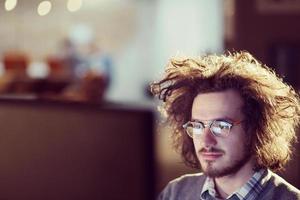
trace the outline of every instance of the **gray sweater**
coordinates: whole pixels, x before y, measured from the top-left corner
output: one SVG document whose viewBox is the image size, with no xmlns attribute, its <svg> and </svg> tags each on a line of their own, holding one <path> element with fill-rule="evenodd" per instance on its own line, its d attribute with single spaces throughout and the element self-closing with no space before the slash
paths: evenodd
<svg viewBox="0 0 300 200">
<path fill-rule="evenodd" d="M 201 191 L 206 178 L 206 176 L 201 173 L 196 174 L 185 175 L 174 180 L 169 183 L 161 193 L 158 198 L 158 200 L 200 200 Z M 267 179 L 268 180 L 264 183 L 262 192 L 260 193 L 257 199 L 260 200 L 300 200 L 300 191 L 296 188 L 287 182 L 282 178 L 273 172 L 269 171 Z"/>
</svg>

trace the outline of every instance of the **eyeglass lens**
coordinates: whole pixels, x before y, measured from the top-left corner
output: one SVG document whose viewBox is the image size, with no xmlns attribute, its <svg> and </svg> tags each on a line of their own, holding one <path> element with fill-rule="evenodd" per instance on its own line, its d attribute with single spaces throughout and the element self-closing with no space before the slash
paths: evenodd
<svg viewBox="0 0 300 200">
<path fill-rule="evenodd" d="M 228 134 L 232 125 L 228 122 L 219 120 L 216 120 L 207 125 L 208 126 L 209 126 L 211 132 L 216 136 L 224 136 Z M 186 130 L 189 136 L 193 138 L 195 137 L 199 137 L 203 132 L 205 128 L 205 125 L 201 122 L 188 122 L 185 127 Z"/>
</svg>

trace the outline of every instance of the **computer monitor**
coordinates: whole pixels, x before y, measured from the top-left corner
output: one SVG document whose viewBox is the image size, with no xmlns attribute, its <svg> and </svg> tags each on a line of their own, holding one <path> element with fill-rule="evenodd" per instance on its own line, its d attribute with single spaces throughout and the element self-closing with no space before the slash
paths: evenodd
<svg viewBox="0 0 300 200">
<path fill-rule="evenodd" d="M 108 200 L 154 200 L 154 170 L 153 147 L 153 115 L 151 110 L 131 108 L 120 106 L 91 105 L 76 103 L 63 103 L 32 100 L 0 100 L 0 199 L 11 200 L 26 199 L 61 200 L 78 199 L 91 200 L 95 199 Z"/>
</svg>

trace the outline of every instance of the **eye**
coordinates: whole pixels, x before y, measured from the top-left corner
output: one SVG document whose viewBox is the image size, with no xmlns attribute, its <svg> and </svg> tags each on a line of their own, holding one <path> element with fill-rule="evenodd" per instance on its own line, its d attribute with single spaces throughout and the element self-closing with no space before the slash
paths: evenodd
<svg viewBox="0 0 300 200">
<path fill-rule="evenodd" d="M 218 120 L 216 122 L 215 120 L 211 127 L 211 130 L 214 134 L 219 135 L 225 135 L 229 132 L 232 125 L 232 124 L 226 121 Z"/>
<path fill-rule="evenodd" d="M 191 122 L 192 128 L 192 134 L 195 135 L 199 135 L 203 133 L 203 131 L 204 125 L 200 122 Z"/>
<path fill-rule="evenodd" d="M 216 120 L 213 124 L 218 127 L 222 129 L 231 128 L 232 124 L 229 122 L 222 120 Z"/>
<path fill-rule="evenodd" d="M 203 129 L 204 127 L 204 125 L 200 122 L 191 122 L 193 128 L 196 129 Z"/>
<path fill-rule="evenodd" d="M 198 136 L 202 134 L 204 126 L 201 122 L 189 122 L 184 125 L 183 124 L 183 128 L 187 131 L 186 132 L 191 138 L 195 138 L 193 137 Z"/>
<path fill-rule="evenodd" d="M 226 129 L 230 128 L 230 124 L 227 122 L 219 122 L 218 125 L 218 127 L 222 129 Z"/>
</svg>

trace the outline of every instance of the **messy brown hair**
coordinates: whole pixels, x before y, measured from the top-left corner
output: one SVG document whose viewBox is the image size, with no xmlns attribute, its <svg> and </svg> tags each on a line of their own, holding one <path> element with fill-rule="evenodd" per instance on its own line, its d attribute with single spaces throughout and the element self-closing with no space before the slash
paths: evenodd
<svg viewBox="0 0 300 200">
<path fill-rule="evenodd" d="M 234 89 L 240 94 L 244 101 L 244 106 L 241 108 L 245 117 L 245 122 L 243 126 L 250 142 L 252 152 L 256 160 L 256 168 L 266 167 L 273 170 L 281 170 L 290 158 L 292 151 L 292 144 L 296 139 L 296 128 L 299 123 L 300 106 L 299 105 L 299 96 L 292 87 L 287 84 L 272 70 L 258 61 L 249 53 L 244 51 L 244 52 L 227 53 L 223 55 L 207 55 L 195 58 L 175 58 L 170 60 L 166 68 L 164 77 L 159 81 L 151 84 L 151 92 L 164 102 L 160 107 L 160 111 L 166 115 L 166 119 L 174 130 L 172 134 L 175 149 L 179 151 L 186 165 L 195 168 L 200 168 L 200 164 L 197 158 L 192 139 L 187 135 L 182 127 L 184 123 L 190 120 L 193 100 L 200 93 L 223 91 L 229 89 Z"/>
</svg>

